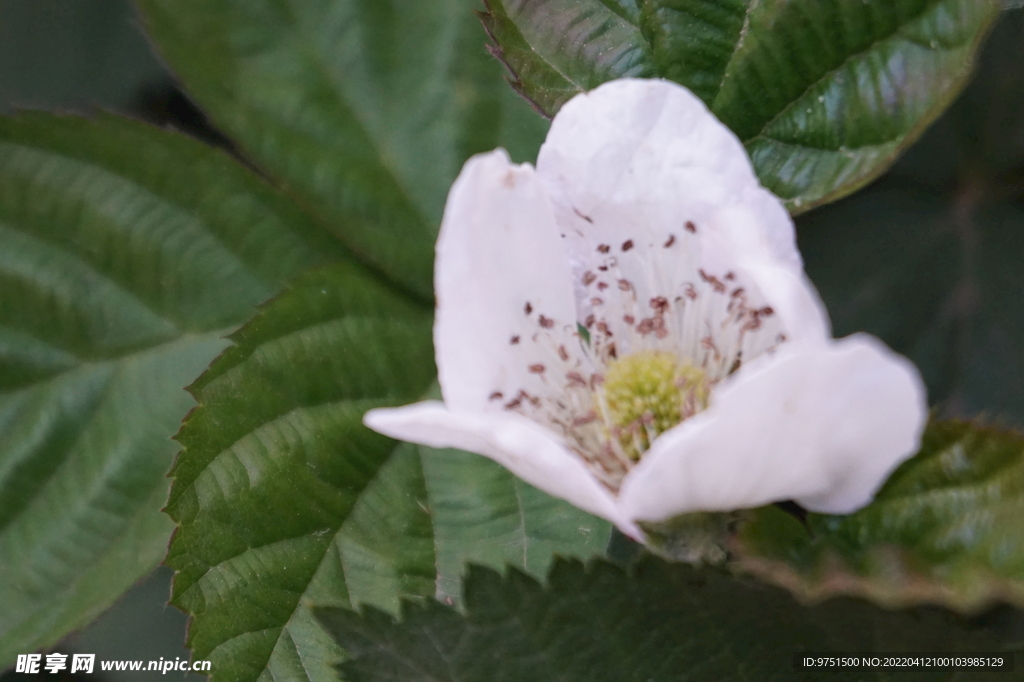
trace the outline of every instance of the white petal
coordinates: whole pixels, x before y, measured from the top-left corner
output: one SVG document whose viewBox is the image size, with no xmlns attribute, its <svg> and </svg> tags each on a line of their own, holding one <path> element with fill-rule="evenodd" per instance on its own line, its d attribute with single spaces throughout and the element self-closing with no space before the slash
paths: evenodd
<svg viewBox="0 0 1024 682">
<path fill-rule="evenodd" d="M 846 514 L 866 504 L 893 469 L 916 451 L 927 415 L 926 398 L 921 379 L 912 364 L 870 336 L 855 335 L 826 346 L 796 347 L 736 374 L 733 381 L 718 387 L 707 410 L 662 435 L 626 478 L 620 493 L 620 505 L 632 519 L 662 520 L 684 512 L 749 508 L 791 498 L 813 511 Z"/>
<path fill-rule="evenodd" d="M 583 510 L 609 520 L 630 536 L 639 539 L 643 536 L 638 527 L 620 512 L 612 495 L 596 481 L 577 456 L 568 451 L 551 432 L 528 419 L 512 412 L 464 414 L 452 412 L 439 402 L 429 401 L 398 408 L 370 410 L 364 417 L 365 424 L 376 431 L 394 438 L 418 443 L 437 448 L 456 448 L 480 454 L 492 459 L 526 482 Z"/>
<path fill-rule="evenodd" d="M 704 259 L 708 268 L 721 270 L 730 266 L 753 282 L 759 292 L 774 308 L 789 339 L 795 342 L 819 342 L 831 339 L 831 330 L 827 312 L 816 290 L 801 268 L 795 269 L 775 259 L 765 258 L 765 244 L 757 245 L 752 238 L 749 225 L 757 222 L 757 217 L 745 206 L 724 207 L 718 214 L 715 224 L 716 228 L 703 243 Z"/>
<path fill-rule="evenodd" d="M 585 228 L 581 214 L 597 222 L 608 214 L 603 223 L 617 223 L 609 237 L 612 247 L 627 239 L 662 244 L 673 230 L 681 230 L 689 220 L 699 229 L 713 224 L 722 208 L 743 207 L 756 219 L 748 223 L 748 241 L 762 245 L 775 259 L 799 271 L 802 265 L 790 216 L 776 197 L 761 187 L 745 150 L 734 134 L 713 116 L 699 99 L 683 87 L 667 81 L 624 79 L 610 82 L 568 101 L 556 116 L 538 158 L 538 173 L 550 187 L 562 222 Z"/>
<path fill-rule="evenodd" d="M 530 372 L 530 367 L 545 367 L 557 362 L 559 342 L 549 337 L 564 338 L 569 352 L 573 352 L 576 315 L 568 257 L 544 190 L 530 165 L 512 166 L 504 149 L 470 158 L 450 191 L 436 248 L 435 281 L 437 308 L 434 336 L 440 385 L 445 402 L 454 411 L 496 409 L 522 389 L 533 395 L 544 395 L 553 391 L 543 372 Z"/>
<path fill-rule="evenodd" d="M 739 356 L 747 360 L 777 344 L 777 339 L 825 341 L 829 336 L 827 313 L 803 272 L 791 220 L 779 200 L 760 186 L 742 144 L 687 89 L 665 81 L 623 80 L 609 83 L 568 102 L 556 117 L 540 154 L 537 173 L 548 187 L 559 228 L 567 237 L 582 321 L 593 315 L 594 329 L 605 323 L 620 355 L 653 346 L 675 352 L 699 365 L 714 341 L 712 364 L 728 370 Z M 741 324 L 723 325 L 733 291 L 744 291 L 749 308 L 774 310 L 776 317 L 763 320 L 755 334 L 736 335 Z M 638 330 L 658 300 L 671 304 L 671 338 L 665 344 Z"/>
</svg>

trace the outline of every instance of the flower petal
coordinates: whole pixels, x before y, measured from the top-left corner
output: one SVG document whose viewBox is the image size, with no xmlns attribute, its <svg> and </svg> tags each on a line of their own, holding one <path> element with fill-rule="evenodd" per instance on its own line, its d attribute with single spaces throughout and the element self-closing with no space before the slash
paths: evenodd
<svg viewBox="0 0 1024 682">
<path fill-rule="evenodd" d="M 803 274 L 791 219 L 779 200 L 760 186 L 742 144 L 692 93 L 674 83 L 654 80 L 624 80 L 608 83 L 567 103 L 556 117 L 539 157 L 537 173 L 548 187 L 557 222 L 571 253 L 580 320 L 594 320 L 591 329 L 611 331 L 598 344 L 613 344 L 618 355 L 652 347 L 675 352 L 698 365 L 714 364 L 713 375 L 727 372 L 741 357 L 746 361 L 784 340 L 824 342 L 830 336 L 827 315 L 814 289 Z M 775 316 L 756 320 L 749 313 L 762 309 Z"/>
<path fill-rule="evenodd" d="M 538 173 L 551 188 L 560 223 L 579 225 L 583 215 L 595 222 L 603 211 L 612 211 L 615 235 L 614 246 L 629 238 L 659 245 L 690 222 L 698 229 L 714 222 L 721 208 L 743 207 L 756 219 L 748 223 L 747 241 L 762 245 L 773 258 L 799 271 L 802 267 L 791 219 L 778 199 L 760 185 L 743 145 L 690 91 L 669 81 L 625 79 L 610 82 L 567 102 L 556 116 L 538 158 Z"/>
<path fill-rule="evenodd" d="M 628 518 L 622 515 L 610 493 L 600 485 L 580 460 L 555 439 L 552 433 L 526 418 L 513 412 L 464 414 L 452 412 L 439 402 L 427 401 L 403 407 L 371 410 L 364 416 L 364 423 L 374 430 L 394 438 L 418 443 L 437 448 L 458 448 L 483 455 L 495 461 L 526 482 L 583 510 L 609 520 L 630 536 L 640 539 L 643 534 Z"/>
<path fill-rule="evenodd" d="M 663 520 L 685 512 L 748 508 L 792 498 L 814 512 L 849 513 L 868 503 L 888 475 L 917 449 L 927 415 L 926 395 L 919 375 L 911 363 L 868 335 L 855 335 L 826 346 L 795 346 L 746 369 L 714 392 L 709 409 L 662 435 L 625 479 L 619 499 L 625 513 L 635 519 Z"/>
<path fill-rule="evenodd" d="M 454 184 L 448 198 L 436 248 L 435 279 L 437 310 L 434 333 L 439 379 L 445 403 L 454 411 L 498 409 L 522 390 L 534 396 L 554 391 L 544 374 L 546 368 L 560 361 L 558 347 L 565 344 L 562 356 L 574 353 L 576 314 L 568 256 L 553 217 L 548 198 L 532 167 L 512 165 L 504 149 L 470 158 Z"/>
<path fill-rule="evenodd" d="M 721 271 L 731 266 L 740 274 L 741 278 L 751 282 L 761 296 L 772 305 L 788 338 L 795 342 L 819 342 L 831 339 L 831 328 L 826 309 L 816 290 L 801 268 L 795 269 L 777 259 L 764 257 L 767 253 L 765 244 L 758 245 L 751 237 L 749 226 L 757 223 L 758 218 L 747 206 L 732 206 L 721 209 L 716 218 L 714 231 L 702 242 L 703 259 L 708 269 Z"/>
</svg>

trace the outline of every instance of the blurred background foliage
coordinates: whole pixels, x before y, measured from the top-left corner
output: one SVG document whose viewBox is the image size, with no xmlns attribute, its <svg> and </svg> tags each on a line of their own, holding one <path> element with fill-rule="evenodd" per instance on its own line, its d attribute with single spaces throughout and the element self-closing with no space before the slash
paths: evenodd
<svg viewBox="0 0 1024 682">
<path fill-rule="evenodd" d="M 964 95 L 886 175 L 852 197 L 804 215 L 797 221 L 808 272 L 829 307 L 837 336 L 859 330 L 874 332 L 921 365 L 932 398 L 943 414 L 971 416 L 980 412 L 993 422 L 1015 427 L 1024 425 L 1024 272 L 1020 265 L 1024 238 L 1024 10 L 1006 11 L 993 31 L 976 76 Z M 0 111 L 28 108 L 82 112 L 103 108 L 161 125 L 173 125 L 211 143 L 229 146 L 182 93 L 152 51 L 128 0 L 0 0 Z M 161 567 L 92 625 L 53 647 L 53 651 L 96 653 L 99 659 L 147 659 L 184 657 L 185 615 L 166 605 L 171 571 Z M 89 680 L 138 679 L 138 674 L 95 673 Z M 19 676 L 8 672 L 5 682 Z"/>
<path fill-rule="evenodd" d="M 86 110 L 98 106 L 123 111 L 140 112 L 140 95 L 152 89 L 166 87 L 170 80 L 137 25 L 131 4 L 123 0 L 1 0 L 0 5 L 0 96 L 5 107 L 19 106 L 45 109 Z"/>
</svg>

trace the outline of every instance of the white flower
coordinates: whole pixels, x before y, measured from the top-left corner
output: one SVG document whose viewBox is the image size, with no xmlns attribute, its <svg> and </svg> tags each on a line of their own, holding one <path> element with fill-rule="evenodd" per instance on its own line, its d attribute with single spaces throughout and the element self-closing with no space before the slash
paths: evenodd
<svg viewBox="0 0 1024 682">
<path fill-rule="evenodd" d="M 916 450 L 927 413 L 923 386 L 914 366 L 868 335 L 832 340 L 826 313 L 802 269 L 791 220 L 778 199 L 760 186 L 741 143 L 686 89 L 664 81 L 619 80 L 574 98 L 556 115 L 535 167 L 511 164 L 503 149 L 470 159 L 450 191 L 437 245 L 435 346 L 443 401 L 369 411 L 364 423 L 385 435 L 434 447 L 454 447 L 486 455 L 535 486 L 614 523 L 639 539 L 638 520 L 662 521 L 685 512 L 735 510 L 791 498 L 814 512 L 848 513 L 866 504 L 889 473 Z"/>
</svg>

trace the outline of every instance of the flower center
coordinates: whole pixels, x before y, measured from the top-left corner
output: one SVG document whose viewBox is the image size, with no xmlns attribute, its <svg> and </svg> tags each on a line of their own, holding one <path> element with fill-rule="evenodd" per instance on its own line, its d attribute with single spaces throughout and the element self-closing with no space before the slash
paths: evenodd
<svg viewBox="0 0 1024 682">
<path fill-rule="evenodd" d="M 672 353 L 657 351 L 642 351 L 613 361 L 608 367 L 602 389 L 606 423 L 611 437 L 617 440 L 627 455 L 635 462 L 658 435 L 705 408 L 710 394 L 711 387 L 708 375 L 701 369 L 689 363 L 681 361 Z"/>
</svg>

